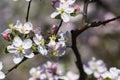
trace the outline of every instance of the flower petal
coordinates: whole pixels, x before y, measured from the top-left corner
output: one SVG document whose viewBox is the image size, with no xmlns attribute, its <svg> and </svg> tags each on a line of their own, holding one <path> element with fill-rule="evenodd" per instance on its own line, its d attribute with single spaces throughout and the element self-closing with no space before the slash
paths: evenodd
<svg viewBox="0 0 120 80">
<path fill-rule="evenodd" d="M 44 46 L 38 46 L 38 51 L 43 55 L 47 55 L 48 52 Z"/>
<path fill-rule="evenodd" d="M 23 58 L 22 53 L 18 53 L 20 54 L 15 54 L 13 60 L 15 64 L 17 64 L 21 62 Z"/>
<path fill-rule="evenodd" d="M 22 46 L 24 49 L 30 49 L 32 46 L 32 40 L 28 39 L 27 39 L 23 41 Z"/>
<path fill-rule="evenodd" d="M 27 29 L 25 30 L 32 30 L 33 28 L 33 26 L 31 22 L 27 22 L 23 24 L 25 25 L 23 26 Z"/>
<path fill-rule="evenodd" d="M 67 13 L 73 13 L 74 12 L 74 8 L 68 8 L 64 11 Z"/>
<path fill-rule="evenodd" d="M 0 60 L 0 71 L 3 67 L 3 64 Z"/>
<path fill-rule="evenodd" d="M 52 19 L 53 18 L 55 18 L 58 14 L 59 16 L 59 12 L 56 11 L 54 12 L 50 15 Z"/>
<path fill-rule="evenodd" d="M 13 45 L 16 47 L 18 47 L 22 45 L 22 41 L 20 37 L 16 36 L 15 37 L 13 41 Z"/>
<path fill-rule="evenodd" d="M 7 48 L 8 52 L 13 53 L 17 53 L 17 48 L 12 45 L 11 45 L 7 46 Z"/>
<path fill-rule="evenodd" d="M 68 22 L 70 19 L 69 15 L 65 13 L 64 12 L 61 16 L 61 18 L 62 18 L 64 22 Z"/>
<path fill-rule="evenodd" d="M 0 79 L 4 79 L 5 78 L 5 74 L 1 71 L 0 72 Z"/>
<path fill-rule="evenodd" d="M 34 57 L 34 53 L 31 53 L 23 55 L 28 58 L 33 58 Z"/>
</svg>

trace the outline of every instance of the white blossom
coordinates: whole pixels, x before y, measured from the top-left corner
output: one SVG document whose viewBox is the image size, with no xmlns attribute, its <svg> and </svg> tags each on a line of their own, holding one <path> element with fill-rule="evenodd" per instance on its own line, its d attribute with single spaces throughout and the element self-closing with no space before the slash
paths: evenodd
<svg viewBox="0 0 120 80">
<path fill-rule="evenodd" d="M 116 67 L 112 67 L 108 70 L 110 71 L 107 71 L 101 74 L 101 77 L 104 79 L 108 78 L 112 80 L 120 80 L 120 69 L 117 69 Z"/>
<path fill-rule="evenodd" d="M 28 22 L 26 22 L 23 24 L 18 20 L 15 26 L 14 26 L 16 29 L 17 30 L 21 33 L 23 34 L 27 34 L 31 31 L 33 30 L 33 26 L 32 23 Z"/>
<path fill-rule="evenodd" d="M 105 63 L 101 60 L 96 60 L 94 57 L 92 60 L 88 62 L 88 66 L 84 65 L 84 69 L 87 74 L 89 75 L 93 74 L 95 78 L 99 78 L 101 74 L 102 73 L 106 71 L 107 71 L 107 69 Z"/>
<path fill-rule="evenodd" d="M 55 18 L 56 16 L 60 15 L 61 19 L 63 19 L 64 22 L 68 22 L 70 19 L 70 14 L 74 12 L 74 8 L 69 6 L 68 4 L 64 4 L 60 3 L 59 7 L 56 7 L 56 11 L 51 14 L 51 18 Z"/>
<path fill-rule="evenodd" d="M 3 64 L 0 60 L 0 79 L 4 79 L 5 78 L 5 74 L 1 71 L 3 67 Z"/>
<path fill-rule="evenodd" d="M 45 41 L 42 35 L 38 34 L 35 34 L 35 37 L 33 37 L 33 41 L 34 41 L 37 46 L 38 44 L 38 51 L 43 55 L 47 55 L 47 53 L 48 53 L 46 48 L 45 45 Z"/>
<path fill-rule="evenodd" d="M 28 58 L 32 58 L 34 55 L 33 51 L 30 49 L 32 46 L 32 41 L 29 39 L 25 39 L 23 42 L 20 37 L 16 36 L 13 41 L 13 44 L 8 46 L 7 48 L 8 52 L 13 53 L 14 53 L 14 59 L 13 60 L 15 64 L 16 62 L 16 64 L 20 62 L 22 61 L 20 60 L 22 60 L 24 56 Z"/>
</svg>

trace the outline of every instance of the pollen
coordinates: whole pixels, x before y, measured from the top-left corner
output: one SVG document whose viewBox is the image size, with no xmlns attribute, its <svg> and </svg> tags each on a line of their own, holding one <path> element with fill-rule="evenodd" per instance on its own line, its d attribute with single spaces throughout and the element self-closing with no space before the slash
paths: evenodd
<svg viewBox="0 0 120 80">
<path fill-rule="evenodd" d="M 55 41 L 56 39 L 56 35 L 52 35 L 50 38 L 50 40 Z"/>
<path fill-rule="evenodd" d="M 26 27 L 22 26 L 21 31 L 24 32 L 25 32 L 25 28 Z"/>
<path fill-rule="evenodd" d="M 18 49 L 19 52 L 22 52 L 24 50 L 22 46 L 19 46 Z"/>
<path fill-rule="evenodd" d="M 11 23 L 10 25 L 9 23 L 9 28 L 13 29 L 14 27 L 15 26 Z"/>
<path fill-rule="evenodd" d="M 59 53 L 55 50 L 53 50 L 52 53 L 53 56 L 57 56 L 58 54 Z"/>
<path fill-rule="evenodd" d="M 44 39 L 40 40 L 39 43 L 40 45 L 44 45 L 45 41 L 44 43 Z"/>
<path fill-rule="evenodd" d="M 64 13 L 65 11 L 64 7 L 63 9 L 62 7 L 60 10 L 61 13 Z"/>
</svg>

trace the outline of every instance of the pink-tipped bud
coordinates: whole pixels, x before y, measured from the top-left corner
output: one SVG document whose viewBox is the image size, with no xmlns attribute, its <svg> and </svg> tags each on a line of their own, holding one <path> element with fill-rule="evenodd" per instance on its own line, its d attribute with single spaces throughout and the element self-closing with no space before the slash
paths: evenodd
<svg viewBox="0 0 120 80">
<path fill-rule="evenodd" d="M 55 31 L 59 28 L 55 25 L 53 25 L 52 28 L 53 31 Z"/>
<path fill-rule="evenodd" d="M 10 38 L 10 34 L 5 33 L 4 35 L 3 33 L 3 37 L 6 39 L 9 39 Z"/>
<path fill-rule="evenodd" d="M 80 6 L 79 5 L 75 5 L 73 6 L 75 10 L 75 13 L 79 14 L 80 12 Z"/>
<path fill-rule="evenodd" d="M 52 64 L 52 69 L 57 69 L 57 64 L 55 63 Z"/>
<path fill-rule="evenodd" d="M 56 0 L 51 2 L 51 6 L 54 8 L 58 5 L 59 1 L 60 0 Z"/>
</svg>

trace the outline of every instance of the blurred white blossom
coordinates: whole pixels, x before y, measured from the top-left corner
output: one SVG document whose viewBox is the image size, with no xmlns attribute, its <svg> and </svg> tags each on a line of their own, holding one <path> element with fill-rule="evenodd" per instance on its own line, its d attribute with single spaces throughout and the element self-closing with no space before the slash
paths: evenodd
<svg viewBox="0 0 120 80">
<path fill-rule="evenodd" d="M 117 69 L 116 67 L 112 67 L 108 70 L 110 71 L 107 71 L 101 74 L 101 76 L 102 80 L 109 78 L 111 80 L 120 80 L 120 69 Z"/>
<path fill-rule="evenodd" d="M 86 65 L 84 65 L 84 72 L 85 70 L 86 74 L 91 75 L 93 74 L 95 78 L 99 78 L 101 74 L 102 73 L 108 70 L 107 69 L 107 68 L 105 64 L 102 60 L 96 60 L 95 58 L 91 58 L 93 59 L 88 62 L 88 66 Z"/>
<path fill-rule="evenodd" d="M 0 60 L 0 79 L 4 79 L 5 78 L 5 74 L 1 71 L 3 67 L 3 64 Z"/>
<path fill-rule="evenodd" d="M 79 75 L 74 73 L 70 71 L 67 72 L 65 76 L 62 72 L 61 74 L 60 71 L 62 71 L 61 67 L 60 69 L 58 65 L 60 65 L 58 63 L 54 63 L 49 61 L 47 62 L 46 63 L 46 64 L 41 65 L 36 68 L 32 68 L 29 73 L 30 73 L 31 77 L 30 76 L 29 80 L 78 80 L 79 76 Z"/>
</svg>

